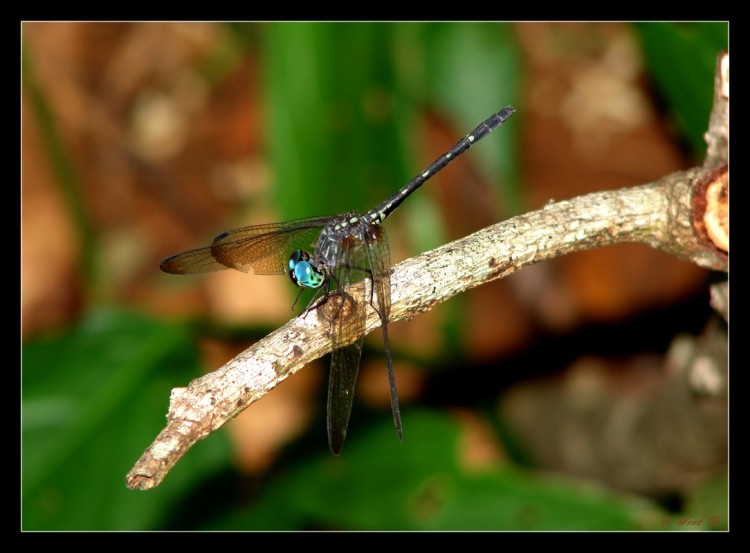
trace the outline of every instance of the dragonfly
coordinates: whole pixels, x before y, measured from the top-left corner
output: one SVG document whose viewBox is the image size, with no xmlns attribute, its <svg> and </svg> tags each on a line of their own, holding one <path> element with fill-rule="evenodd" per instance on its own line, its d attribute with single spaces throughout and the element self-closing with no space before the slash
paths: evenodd
<svg viewBox="0 0 750 553">
<path fill-rule="evenodd" d="M 344 443 L 350 418 L 364 339 L 367 305 L 371 306 L 379 316 L 383 337 L 392 414 L 399 441 L 403 438 L 402 423 L 387 329 L 391 305 L 390 260 L 388 243 L 382 223 L 409 196 L 443 168 L 505 122 L 516 110 L 511 106 L 507 106 L 489 117 L 390 197 L 363 215 L 352 212 L 330 216 L 313 217 L 277 223 L 248 226 L 223 232 L 215 237 L 210 245 L 169 256 L 160 263 L 160 270 L 173 274 L 192 274 L 231 269 L 263 275 L 287 275 L 302 293 L 311 288 L 314 294 L 303 314 L 315 308 L 324 322 L 329 325 L 332 349 L 327 400 L 327 428 L 329 447 L 333 455 L 339 455 Z M 368 280 L 370 285 L 365 297 L 358 298 L 345 291 L 349 286 L 363 280 Z"/>
</svg>

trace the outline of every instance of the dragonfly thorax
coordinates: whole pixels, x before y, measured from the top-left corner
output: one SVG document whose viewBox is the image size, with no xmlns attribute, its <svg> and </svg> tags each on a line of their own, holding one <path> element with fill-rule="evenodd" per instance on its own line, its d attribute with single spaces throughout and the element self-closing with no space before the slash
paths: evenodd
<svg viewBox="0 0 750 553">
<path fill-rule="evenodd" d="M 315 247 L 315 259 L 325 266 L 334 267 L 339 261 L 341 248 L 356 248 L 362 245 L 366 238 L 369 226 L 361 216 L 354 211 L 334 217 L 322 230 Z"/>
<path fill-rule="evenodd" d="M 289 274 L 290 278 L 295 285 L 306 288 L 318 288 L 326 281 L 325 273 L 310 261 L 310 257 L 309 253 L 303 250 L 296 250 L 291 255 L 289 261 Z"/>
</svg>

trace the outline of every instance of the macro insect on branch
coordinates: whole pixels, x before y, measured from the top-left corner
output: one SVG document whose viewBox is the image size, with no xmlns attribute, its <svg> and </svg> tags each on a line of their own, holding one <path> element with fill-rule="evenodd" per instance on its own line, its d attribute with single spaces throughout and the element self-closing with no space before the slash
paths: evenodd
<svg viewBox="0 0 750 553">
<path fill-rule="evenodd" d="M 526 266 L 565 254 L 623 242 L 640 242 L 713 270 L 728 271 L 728 53 L 718 58 L 714 90 L 714 102 L 706 134 L 708 153 L 703 165 L 669 175 L 656 181 L 635 187 L 589 194 L 564 201 L 550 202 L 541 209 L 512 218 L 394 266 L 390 274 L 391 290 L 390 321 L 411 318 L 463 291 L 508 275 Z M 156 486 L 193 444 L 220 428 L 247 407 L 307 364 L 332 350 L 330 328 L 317 309 L 312 309 L 303 317 L 296 317 L 213 372 L 194 380 L 186 387 L 172 389 L 167 424 L 126 476 L 126 485 L 132 489 L 149 489 Z M 381 320 L 376 308 L 367 306 L 363 332 L 367 333 L 380 326 Z M 370 280 L 364 278 L 346 291 L 357 297 L 370 297 Z M 345 338 L 352 342 L 360 338 L 352 335 Z M 726 303 L 722 314 L 728 319 Z"/>
</svg>

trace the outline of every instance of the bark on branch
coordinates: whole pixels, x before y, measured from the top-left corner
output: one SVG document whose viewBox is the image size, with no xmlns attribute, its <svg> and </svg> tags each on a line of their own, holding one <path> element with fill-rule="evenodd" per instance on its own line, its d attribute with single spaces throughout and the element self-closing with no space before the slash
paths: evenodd
<svg viewBox="0 0 750 553">
<path fill-rule="evenodd" d="M 706 137 L 709 147 L 705 164 L 638 187 L 589 194 L 569 200 L 549 203 L 542 209 L 513 218 L 398 264 L 392 271 L 392 298 L 391 321 L 411 318 L 463 291 L 506 276 L 526 266 L 565 254 L 622 242 L 640 242 L 710 269 L 726 271 L 728 262 L 728 182 L 727 155 L 728 133 L 728 55 L 724 54 L 718 60 L 714 104 Z M 282 381 L 331 349 L 328 327 L 313 309 L 304 316 L 299 316 L 257 343 L 217 370 L 193 381 L 185 388 L 175 388 L 171 394 L 167 425 L 126 476 L 126 485 L 133 490 L 154 488 L 191 446 L 222 426 Z M 379 317 L 369 308 L 366 333 L 379 326 Z M 366 293 L 354 287 L 354 294 Z"/>
</svg>

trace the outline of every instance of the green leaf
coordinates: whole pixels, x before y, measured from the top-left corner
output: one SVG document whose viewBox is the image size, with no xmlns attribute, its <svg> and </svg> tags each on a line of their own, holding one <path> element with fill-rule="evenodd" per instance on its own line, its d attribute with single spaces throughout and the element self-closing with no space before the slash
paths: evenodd
<svg viewBox="0 0 750 553">
<path fill-rule="evenodd" d="M 707 125 L 713 98 L 713 86 L 717 57 L 722 50 L 728 50 L 728 23 L 643 23 L 636 25 L 643 47 L 645 58 L 655 82 L 665 97 L 680 127 L 687 137 L 694 151 L 700 156 L 705 155 L 706 145 L 703 137 Z"/>
<path fill-rule="evenodd" d="M 285 218 L 342 213 L 350 210 L 364 211 L 397 189 L 403 173 L 404 158 L 397 146 L 398 137 L 394 118 L 403 104 L 395 88 L 394 71 L 390 58 L 392 26 L 387 24 L 286 23 L 269 25 L 266 31 L 266 87 L 268 92 L 269 114 L 266 133 L 270 140 L 270 153 L 277 180 L 274 187 Z"/>
<path fill-rule="evenodd" d="M 368 433 L 361 430 L 350 439 L 339 458 L 326 453 L 283 470 L 249 508 L 222 521 L 221 529 L 291 530 L 296 529 L 377 530 L 621 530 L 655 528 L 660 512 L 651 504 L 590 485 L 541 476 L 536 473 L 499 467 L 479 472 L 464 469 L 458 459 L 459 430 L 455 421 L 439 413 L 410 409 L 404 416 L 404 444 L 399 444 L 390 421 L 384 420 Z"/>
<path fill-rule="evenodd" d="M 163 323 L 125 311 L 101 310 L 91 313 L 73 330 L 54 338 L 33 341 L 23 346 L 23 413 L 22 424 L 23 476 L 22 480 L 23 526 L 24 530 L 122 530 L 156 528 L 168 515 L 170 507 L 183 497 L 206 475 L 228 466 L 227 443 L 217 436 L 193 448 L 158 488 L 147 492 L 127 490 L 124 476 L 163 427 L 171 387 L 185 384 L 199 374 L 194 350 L 186 327 Z"/>
</svg>

